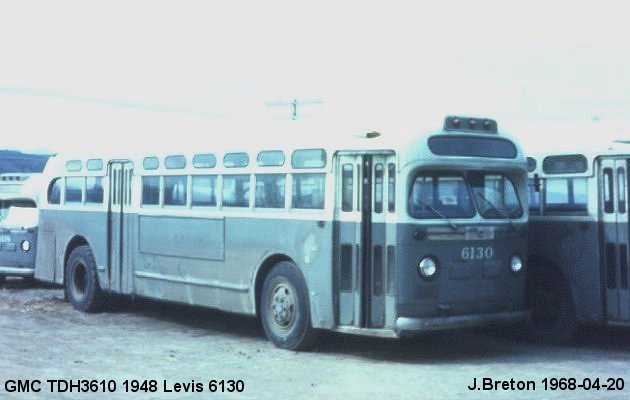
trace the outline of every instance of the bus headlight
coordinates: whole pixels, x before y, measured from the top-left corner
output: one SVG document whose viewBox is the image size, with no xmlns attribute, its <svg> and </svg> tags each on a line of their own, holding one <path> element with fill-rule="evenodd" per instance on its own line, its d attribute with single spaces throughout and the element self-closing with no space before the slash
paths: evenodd
<svg viewBox="0 0 630 400">
<path fill-rule="evenodd" d="M 513 255 L 511 258 L 510 265 L 512 272 L 517 273 L 521 271 L 523 267 L 523 263 L 521 257 L 517 255 Z"/>
<path fill-rule="evenodd" d="M 30 241 L 27 240 L 23 240 L 20 245 L 21 249 L 25 252 L 27 252 L 31 249 L 31 245 Z"/>
<path fill-rule="evenodd" d="M 438 271 L 438 266 L 436 261 L 432 257 L 428 256 L 422 259 L 419 263 L 418 268 L 420 274 L 422 278 L 429 279 L 435 277 Z"/>
</svg>

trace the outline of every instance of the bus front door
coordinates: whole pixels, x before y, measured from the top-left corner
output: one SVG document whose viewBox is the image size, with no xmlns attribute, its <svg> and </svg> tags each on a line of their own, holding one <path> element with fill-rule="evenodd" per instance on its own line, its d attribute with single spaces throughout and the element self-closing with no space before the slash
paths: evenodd
<svg viewBox="0 0 630 400">
<path fill-rule="evenodd" d="M 395 305 L 393 267 L 387 265 L 392 263 L 394 255 L 394 235 L 393 228 L 385 223 L 390 208 L 388 191 L 394 191 L 389 175 L 395 174 L 394 156 L 387 154 L 347 154 L 338 156 L 336 162 L 337 173 L 335 229 L 335 278 L 337 317 L 337 323 L 340 327 L 359 328 L 382 328 L 393 325 Z"/>
<path fill-rule="evenodd" d="M 108 166 L 109 186 L 108 221 L 108 262 L 107 266 L 109 290 L 114 292 L 125 293 L 130 293 L 132 280 L 130 277 L 131 271 L 128 260 L 131 254 L 130 243 L 132 225 L 127 210 L 131 204 L 133 165 L 130 161 L 123 160 L 119 161 L 111 161 Z"/>
<path fill-rule="evenodd" d="M 608 321 L 621 323 L 630 322 L 629 258 L 628 239 L 629 220 L 628 203 L 628 167 L 629 159 L 612 158 L 600 159 L 599 178 L 599 200 L 600 205 L 599 210 L 601 225 L 600 251 L 603 268 L 606 316 Z"/>
</svg>

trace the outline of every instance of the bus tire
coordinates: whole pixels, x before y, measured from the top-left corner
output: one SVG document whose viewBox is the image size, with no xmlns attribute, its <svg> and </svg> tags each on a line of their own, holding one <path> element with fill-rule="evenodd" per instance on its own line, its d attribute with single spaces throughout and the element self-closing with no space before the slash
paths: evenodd
<svg viewBox="0 0 630 400">
<path fill-rule="evenodd" d="M 532 314 L 531 326 L 534 339 L 538 342 L 561 344 L 570 343 L 575 337 L 578 326 L 571 291 L 569 284 L 561 273 L 552 269 L 539 269 L 529 291 Z"/>
<path fill-rule="evenodd" d="M 83 245 L 75 248 L 71 253 L 66 264 L 65 289 L 65 295 L 75 309 L 84 312 L 94 312 L 99 311 L 103 300 L 103 295 L 98 282 L 96 263 L 91 249 L 88 245 Z"/>
<path fill-rule="evenodd" d="M 274 266 L 263 282 L 260 310 L 261 314 L 261 321 L 266 335 L 273 344 L 280 348 L 299 351 L 312 349 L 317 341 L 318 331 L 313 328 L 311 323 L 308 291 L 304 280 L 296 266 L 292 262 L 283 261 Z"/>
<path fill-rule="evenodd" d="M 6 276 L 4 275 L 0 275 L 0 285 L 4 285 L 4 284 L 6 281 Z"/>
</svg>

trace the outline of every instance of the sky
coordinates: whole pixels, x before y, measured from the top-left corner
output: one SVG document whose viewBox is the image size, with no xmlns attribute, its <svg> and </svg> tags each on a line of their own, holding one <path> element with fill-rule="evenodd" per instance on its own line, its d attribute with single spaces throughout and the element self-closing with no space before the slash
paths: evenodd
<svg viewBox="0 0 630 400">
<path fill-rule="evenodd" d="M 579 141 L 630 137 L 630 73 L 630 32 L 625 3 L 609 1 L 408 1 L 212 1 L 0 1 L 0 147 L 54 151 L 147 146 L 194 139 L 205 132 L 209 141 L 222 139 L 206 127 L 216 121 L 291 119 L 291 107 L 271 104 L 299 100 L 313 103 L 298 107 L 298 118 L 334 125 L 343 121 L 360 122 L 362 126 L 385 126 L 393 121 L 417 131 L 437 126 L 447 114 L 485 116 L 494 118 L 519 141 L 552 147 L 576 140 L 572 126 L 587 126 Z"/>
</svg>

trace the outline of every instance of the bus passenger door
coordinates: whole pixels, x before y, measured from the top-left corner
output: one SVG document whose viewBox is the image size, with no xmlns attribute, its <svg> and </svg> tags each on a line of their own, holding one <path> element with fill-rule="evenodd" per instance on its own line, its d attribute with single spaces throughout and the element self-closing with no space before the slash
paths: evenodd
<svg viewBox="0 0 630 400">
<path fill-rule="evenodd" d="M 600 251 L 602 255 L 605 298 L 606 316 L 609 321 L 630 322 L 629 260 L 628 237 L 629 218 L 628 205 L 628 159 L 601 159 L 600 163 L 599 176 L 599 195 L 600 203 L 599 210 L 601 225 Z"/>
<path fill-rule="evenodd" d="M 129 266 L 131 229 L 132 225 L 127 210 L 131 204 L 131 197 L 133 170 L 133 164 L 129 161 L 111 161 L 108 166 L 109 186 L 108 223 L 107 229 L 108 233 L 108 264 L 107 268 L 110 292 L 129 293 L 131 280 L 128 276 L 130 272 Z M 125 273 L 124 265 L 127 265 L 127 272 Z"/>
<path fill-rule="evenodd" d="M 395 168 L 387 168 L 391 163 L 392 167 L 394 155 L 376 154 L 349 154 L 337 156 L 337 166 L 335 218 L 335 270 L 337 317 L 337 323 L 341 326 L 357 328 L 383 328 L 393 323 L 395 307 L 393 296 L 394 280 L 392 263 L 394 254 L 393 231 L 386 224 L 386 216 L 390 206 L 388 202 L 389 174 L 395 174 Z"/>
</svg>

